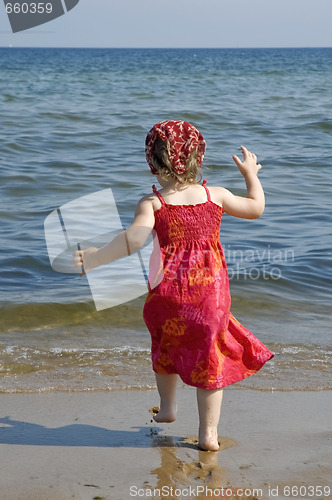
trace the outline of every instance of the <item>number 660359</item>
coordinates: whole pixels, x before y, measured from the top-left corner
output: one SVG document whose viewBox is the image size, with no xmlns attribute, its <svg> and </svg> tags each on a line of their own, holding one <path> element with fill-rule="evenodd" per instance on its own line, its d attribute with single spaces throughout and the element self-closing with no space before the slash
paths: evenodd
<svg viewBox="0 0 332 500">
<path fill-rule="evenodd" d="M 7 2 L 6 5 L 6 12 L 9 14 L 15 13 L 13 14 L 51 14 L 53 8 L 52 3 L 48 2 L 48 3 L 43 2 L 33 3 L 29 3 L 25 2 L 21 4 L 16 2 L 16 3 Z"/>
</svg>

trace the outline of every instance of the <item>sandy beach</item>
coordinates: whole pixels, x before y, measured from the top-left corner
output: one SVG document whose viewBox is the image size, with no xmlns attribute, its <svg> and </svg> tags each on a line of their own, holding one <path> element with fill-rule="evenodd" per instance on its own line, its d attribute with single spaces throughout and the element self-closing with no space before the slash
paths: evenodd
<svg viewBox="0 0 332 500">
<path fill-rule="evenodd" d="M 218 453 L 202 452 L 196 447 L 197 431 L 197 417 L 195 389 L 180 386 L 178 393 L 178 419 L 172 424 L 155 424 L 149 409 L 159 403 L 156 390 L 79 393 L 57 393 L 1 395 L 0 442 L 1 467 L 0 472 L 1 500 L 93 500 L 102 499 L 127 500 L 131 498 L 264 498 L 332 498 L 331 433 L 332 400 L 330 392 L 269 392 L 235 389 L 225 389 L 219 433 L 221 446 Z"/>
</svg>

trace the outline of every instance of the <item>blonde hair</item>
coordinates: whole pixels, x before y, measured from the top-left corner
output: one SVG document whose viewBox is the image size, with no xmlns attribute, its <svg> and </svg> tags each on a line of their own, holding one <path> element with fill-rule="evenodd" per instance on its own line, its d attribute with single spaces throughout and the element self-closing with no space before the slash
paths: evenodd
<svg viewBox="0 0 332 500">
<path fill-rule="evenodd" d="M 190 154 L 186 163 L 185 173 L 179 174 L 175 172 L 170 161 L 166 143 L 159 136 L 155 142 L 151 160 L 154 167 L 162 179 L 168 181 L 172 179 L 176 179 L 180 182 L 194 184 L 198 183 L 202 178 L 200 170 L 200 165 L 197 158 L 197 147 Z"/>
</svg>

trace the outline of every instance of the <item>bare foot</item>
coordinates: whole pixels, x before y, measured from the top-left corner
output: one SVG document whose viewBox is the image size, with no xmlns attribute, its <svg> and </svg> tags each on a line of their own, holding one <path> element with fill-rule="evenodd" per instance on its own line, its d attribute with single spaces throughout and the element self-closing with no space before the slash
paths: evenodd
<svg viewBox="0 0 332 500">
<path fill-rule="evenodd" d="M 218 435 L 217 428 L 215 427 L 206 427 L 199 430 L 199 440 L 198 447 L 204 451 L 218 451 L 219 449 Z"/>
<path fill-rule="evenodd" d="M 175 421 L 176 419 L 176 412 L 177 410 L 176 405 L 169 405 L 171 406 L 167 406 L 160 408 L 156 413 L 154 410 L 153 415 L 153 419 L 158 423 L 170 423 Z"/>
</svg>

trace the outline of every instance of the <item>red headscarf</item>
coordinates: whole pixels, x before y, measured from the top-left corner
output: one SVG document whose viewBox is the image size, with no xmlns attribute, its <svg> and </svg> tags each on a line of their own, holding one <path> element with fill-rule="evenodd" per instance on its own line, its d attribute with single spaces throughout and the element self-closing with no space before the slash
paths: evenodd
<svg viewBox="0 0 332 500">
<path fill-rule="evenodd" d="M 186 163 L 192 151 L 197 147 L 197 158 L 200 167 L 204 157 L 206 142 L 201 134 L 194 126 L 187 122 L 183 121 L 174 121 L 168 120 L 156 124 L 149 132 L 146 138 L 146 144 L 145 149 L 147 161 L 153 174 L 159 173 L 152 164 L 152 158 L 154 151 L 154 145 L 157 138 L 159 137 L 166 143 L 170 161 L 174 170 L 177 174 L 181 174 L 185 172 L 186 167 Z"/>
</svg>

